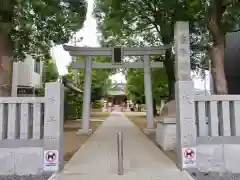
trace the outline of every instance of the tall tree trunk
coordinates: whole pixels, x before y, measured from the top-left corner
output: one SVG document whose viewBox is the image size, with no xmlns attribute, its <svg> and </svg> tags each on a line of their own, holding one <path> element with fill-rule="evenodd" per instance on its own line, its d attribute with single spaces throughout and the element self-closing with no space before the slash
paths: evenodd
<svg viewBox="0 0 240 180">
<path fill-rule="evenodd" d="M 175 81 L 174 66 L 174 59 L 172 58 L 171 49 L 167 49 L 165 55 L 165 59 L 163 63 L 166 70 L 167 75 L 168 79 L 168 92 L 169 90 L 168 99 L 166 100 L 170 101 L 175 99 L 175 83 L 176 79 Z"/>
<path fill-rule="evenodd" d="M 212 60 L 212 67 L 211 74 L 213 78 L 214 89 L 214 93 L 219 94 L 227 94 L 228 92 L 226 77 L 224 69 L 224 49 L 225 51 L 224 41 L 223 43 L 215 45 L 211 48 L 210 52 L 210 56 Z"/>
<path fill-rule="evenodd" d="M 13 19 L 14 11 L 14 5 L 16 5 L 16 1 L 14 0 L 1 0 L 0 13 L 0 97 L 3 96 L 11 96 L 12 76 L 13 63 L 12 58 L 12 42 L 10 36 L 12 32 Z"/>
<path fill-rule="evenodd" d="M 0 97 L 3 96 L 9 96 L 11 95 L 12 77 L 13 62 L 11 56 L 11 43 L 10 38 L 7 33 L 1 32 L 0 33 Z"/>
<path fill-rule="evenodd" d="M 213 45 L 209 50 L 209 55 L 212 61 L 212 73 L 214 88 L 216 94 L 226 94 L 228 93 L 226 77 L 224 69 L 224 62 L 225 42 L 225 33 L 222 29 L 223 25 L 222 22 L 223 14 L 231 3 L 226 3 L 225 1 L 221 0 L 212 0 L 210 4 L 209 11 L 208 23 L 207 25 L 209 32 L 212 37 L 213 41 Z"/>
</svg>

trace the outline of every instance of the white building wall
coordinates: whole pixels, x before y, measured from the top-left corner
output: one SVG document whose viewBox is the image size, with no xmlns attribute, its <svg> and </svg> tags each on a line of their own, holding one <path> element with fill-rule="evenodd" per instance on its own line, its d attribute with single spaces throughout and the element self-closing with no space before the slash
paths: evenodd
<svg viewBox="0 0 240 180">
<path fill-rule="evenodd" d="M 38 73 L 34 72 L 35 61 L 32 57 L 28 55 L 25 60 L 26 61 L 20 62 L 14 62 L 14 66 L 13 70 L 14 72 L 12 77 L 17 79 L 17 81 L 15 81 L 19 87 L 20 86 L 34 87 L 38 88 L 42 86 L 42 79 L 41 77 L 43 64 L 41 61 L 40 73 Z"/>
</svg>

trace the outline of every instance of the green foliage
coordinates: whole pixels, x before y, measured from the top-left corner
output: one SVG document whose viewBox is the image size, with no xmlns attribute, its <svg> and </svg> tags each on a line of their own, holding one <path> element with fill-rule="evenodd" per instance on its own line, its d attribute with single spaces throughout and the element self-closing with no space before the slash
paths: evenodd
<svg viewBox="0 0 240 180">
<path fill-rule="evenodd" d="M 45 84 L 49 82 L 53 82 L 57 81 L 57 80 L 59 76 L 59 75 L 55 61 L 51 59 L 47 59 L 49 60 L 45 60 L 43 63 L 42 76 L 42 80 L 43 88 L 39 89 L 39 93 L 38 96 L 44 96 L 44 92 Z"/>
<path fill-rule="evenodd" d="M 74 120 L 80 118 L 81 118 L 82 114 L 82 103 L 83 105 L 82 96 L 80 94 L 76 94 L 68 92 L 65 92 L 64 110 L 64 119 L 67 120 Z"/>
<path fill-rule="evenodd" d="M 101 109 L 103 104 L 101 100 L 97 100 L 92 103 L 92 108 L 95 109 Z"/>
<path fill-rule="evenodd" d="M 144 101 L 144 83 L 143 79 L 144 77 L 143 70 L 141 69 L 129 69 L 126 74 L 126 82 L 127 80 L 126 86 L 126 90 L 128 98 L 132 100 L 134 102 L 139 103 L 143 103 Z"/>
<path fill-rule="evenodd" d="M 112 72 L 109 70 L 101 70 L 93 69 L 92 72 L 92 81 L 91 98 L 91 102 L 95 105 L 99 107 L 100 107 L 99 103 L 97 103 L 102 97 L 106 95 L 109 86 L 111 85 L 109 79 L 108 81 L 109 74 Z M 65 119 L 70 119 L 81 118 L 82 112 L 83 94 L 78 94 L 66 93 L 65 96 Z M 84 69 L 78 69 L 76 73 L 74 71 L 70 65 L 68 67 L 68 73 L 66 77 L 73 82 L 75 82 L 74 75 L 76 74 L 77 76 L 77 86 L 81 88 L 82 89 L 84 89 Z M 109 60 L 108 58 L 100 57 L 96 57 L 95 56 L 94 61 L 99 62 L 108 62 Z M 85 57 L 77 57 L 77 62 L 80 63 L 84 62 Z"/>
<path fill-rule="evenodd" d="M 44 64 L 42 74 L 42 78 L 43 84 L 47 83 L 48 82 L 53 82 L 57 81 L 57 80 L 59 76 L 58 70 L 56 64 L 56 62 L 54 60 L 50 59 L 51 60 L 44 61 Z"/>
<path fill-rule="evenodd" d="M 92 71 L 92 84 L 91 99 L 92 103 L 93 101 L 101 99 L 102 97 L 106 95 L 108 88 L 111 85 L 109 80 L 108 79 L 109 76 L 111 71 L 107 69 L 100 70 L 94 69 Z M 96 60 L 98 62 L 104 62 L 104 58 L 102 57 L 97 57 Z"/>
<path fill-rule="evenodd" d="M 197 34 L 201 34 L 200 29 L 196 29 L 196 24 L 199 25 L 200 23 L 198 19 L 203 18 L 203 14 L 198 11 L 205 7 L 204 4 L 193 1 L 186 0 L 182 1 L 178 0 L 160 0 L 156 1 L 146 0 L 141 0 L 137 1 L 133 0 L 128 1 L 120 0 L 97 0 L 94 14 L 98 19 L 99 25 L 99 29 L 102 33 L 103 37 L 103 44 L 111 45 L 130 46 L 158 46 L 164 44 L 172 44 L 174 40 L 174 25 L 176 21 L 189 21 L 191 29 L 191 43 L 198 45 L 203 41 L 204 37 L 198 36 Z M 194 69 L 198 68 L 202 65 L 201 63 L 205 58 L 201 55 L 203 51 L 200 51 L 195 48 L 192 52 L 192 68 Z M 173 57 L 170 61 L 174 61 Z"/>
<path fill-rule="evenodd" d="M 92 102 L 96 100 L 98 100 L 105 95 L 106 95 L 108 87 L 112 84 L 111 83 L 108 79 L 109 75 L 111 74 L 111 70 L 107 69 L 92 69 L 92 87 L 91 92 L 92 92 L 91 96 L 92 98 Z M 78 70 L 77 71 L 77 86 L 84 88 L 84 69 L 80 69 Z M 67 73 L 66 77 L 74 82 L 74 78 L 75 72 L 77 70 L 73 70 L 71 66 L 69 64 L 68 69 L 68 75 Z M 93 60 L 93 61 L 98 62 L 108 62 L 109 60 L 109 58 L 101 57 L 95 57 Z M 86 57 L 77 57 L 77 62 L 79 63 L 83 63 L 85 58 Z"/>
<path fill-rule="evenodd" d="M 176 0 L 172 1 L 162 0 L 158 1 L 142 0 L 137 1 L 131 0 L 127 2 L 123 0 L 115 0 L 111 1 L 105 0 L 97 0 L 94 14 L 97 18 L 99 23 L 98 26 L 103 35 L 102 44 L 106 46 L 158 46 L 163 44 L 169 44 L 173 42 L 173 27 L 175 19 L 173 18 L 180 18 L 186 16 L 181 12 L 179 16 L 173 17 L 174 11 L 169 8 L 164 9 L 172 5 L 177 9 L 178 7 L 182 11 L 181 2 L 179 5 Z M 143 70 L 135 69 L 130 69 L 126 71 L 127 89 L 126 89 L 129 97 L 134 101 L 143 102 L 144 100 L 144 83 Z M 167 76 L 165 70 L 159 69 L 152 69 L 152 76 L 153 96 L 158 103 L 160 98 L 160 97 L 166 95 L 168 86 L 167 83 Z M 173 60 L 168 57 L 167 62 L 173 63 Z M 154 57 L 157 59 L 165 59 L 161 57 Z M 162 27 L 160 32 L 160 25 Z M 165 14 L 168 13 L 169 17 Z"/>
<path fill-rule="evenodd" d="M 199 72 L 209 68 L 206 64 L 208 64 L 208 50 L 217 42 L 223 41 L 225 33 L 233 29 L 233 28 L 240 19 L 240 2 L 236 0 L 158 0 L 154 1 L 150 0 L 131 0 L 127 1 L 121 0 L 96 0 L 96 4 L 94 13 L 99 23 L 99 31 L 101 31 L 103 35 L 102 44 L 109 46 L 158 46 L 162 44 L 174 44 L 174 25 L 176 21 L 189 21 L 190 23 L 191 64 L 192 69 Z M 168 56 L 165 54 L 164 66 L 165 66 L 168 78 L 169 92 L 173 86 L 175 79 L 173 65 L 174 67 L 174 57 Z"/>
<path fill-rule="evenodd" d="M 13 55 L 15 60 L 22 60 L 26 54 L 31 55 L 34 59 L 43 60 L 49 57 L 49 51 L 53 43 L 60 44 L 68 42 L 73 33 L 81 28 L 85 19 L 86 11 L 86 1 L 84 0 L 13 0 L 0 0 L 0 34 L 10 38 L 12 46 Z"/>
<path fill-rule="evenodd" d="M 126 91 L 129 98 L 134 102 L 144 104 L 145 100 L 144 83 L 144 73 L 142 69 L 129 69 L 126 74 L 127 85 L 126 86 Z M 152 81 L 152 85 L 153 97 L 158 105 L 159 104 L 160 104 L 162 99 L 165 99 L 168 94 L 167 79 L 166 73 L 165 73 L 164 69 L 152 69 L 151 73 Z"/>
</svg>

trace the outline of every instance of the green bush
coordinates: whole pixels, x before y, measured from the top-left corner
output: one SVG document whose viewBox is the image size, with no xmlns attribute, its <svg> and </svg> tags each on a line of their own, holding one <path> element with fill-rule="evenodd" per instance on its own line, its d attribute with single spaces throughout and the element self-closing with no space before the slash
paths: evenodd
<svg viewBox="0 0 240 180">
<path fill-rule="evenodd" d="M 95 109 L 101 109 L 102 108 L 102 104 L 103 105 L 101 100 L 95 100 L 92 104 L 92 108 Z"/>
<path fill-rule="evenodd" d="M 65 95 L 64 106 L 64 119 L 67 120 L 71 120 L 80 119 L 82 116 L 82 99 L 80 95 L 66 93 Z"/>
</svg>

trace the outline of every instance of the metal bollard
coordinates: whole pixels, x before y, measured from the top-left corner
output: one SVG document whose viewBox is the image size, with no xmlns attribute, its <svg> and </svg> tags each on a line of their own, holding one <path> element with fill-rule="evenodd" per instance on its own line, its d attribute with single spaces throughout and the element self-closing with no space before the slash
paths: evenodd
<svg viewBox="0 0 240 180">
<path fill-rule="evenodd" d="M 123 175 L 123 136 L 121 132 L 119 133 L 117 133 L 117 145 L 118 147 L 117 146 L 118 150 L 118 175 Z"/>
</svg>

